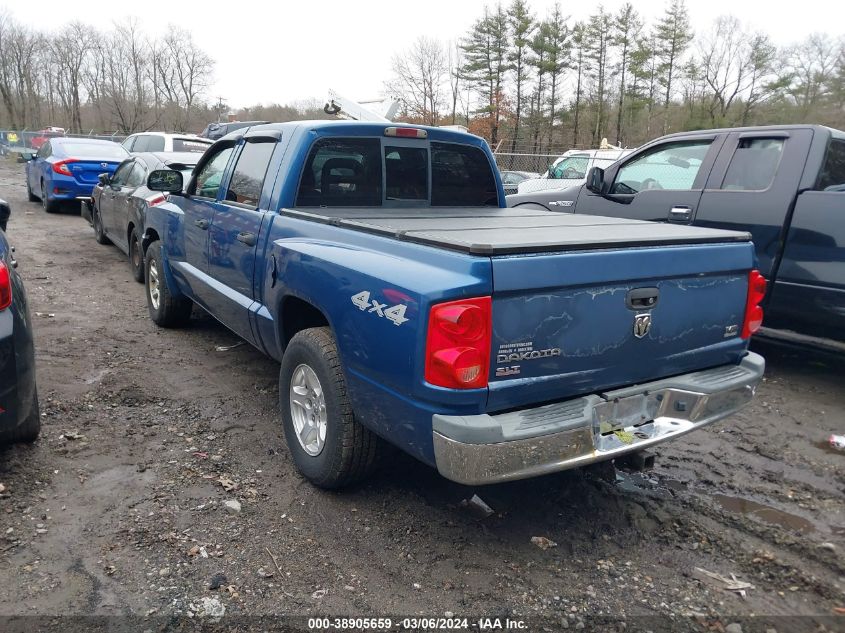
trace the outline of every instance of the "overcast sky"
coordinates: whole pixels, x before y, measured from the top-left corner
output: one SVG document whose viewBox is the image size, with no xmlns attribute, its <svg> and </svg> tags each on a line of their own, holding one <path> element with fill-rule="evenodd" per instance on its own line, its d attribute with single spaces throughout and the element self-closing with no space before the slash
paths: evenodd
<svg viewBox="0 0 845 633">
<path fill-rule="evenodd" d="M 460 38 L 483 12 L 484 0 L 427 0 L 412 2 L 397 0 L 318 0 L 290 2 L 243 0 L 227 3 L 160 0 L 124 3 L 83 0 L 15 0 L 5 6 L 19 21 L 45 30 L 57 29 L 70 20 L 78 20 L 97 28 L 108 28 L 112 22 L 130 16 L 138 17 L 147 34 L 160 34 L 169 22 L 189 28 L 199 45 L 217 61 L 210 99 L 222 96 L 231 108 L 261 103 L 287 103 L 304 99 L 324 100 L 329 87 L 355 101 L 381 97 L 383 83 L 390 75 L 390 57 L 421 34 L 449 41 Z M 732 13 L 748 26 L 767 32 L 777 44 L 789 44 L 819 30 L 838 36 L 845 30 L 845 3 L 840 0 L 806 0 L 790 3 L 774 0 L 686 0 L 694 30 L 706 31 L 716 16 Z M 561 2 L 564 14 L 583 20 L 598 6 L 596 2 Z M 638 0 L 633 5 L 650 22 L 664 11 L 665 0 Z M 536 14 L 542 18 L 555 0 L 530 0 Z M 615 12 L 624 0 L 606 0 L 603 4 L 608 11 Z"/>
</svg>

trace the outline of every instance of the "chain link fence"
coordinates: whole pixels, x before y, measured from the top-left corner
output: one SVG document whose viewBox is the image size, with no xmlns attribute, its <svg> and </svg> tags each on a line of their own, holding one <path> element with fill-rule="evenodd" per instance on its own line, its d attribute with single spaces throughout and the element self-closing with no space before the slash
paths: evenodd
<svg viewBox="0 0 845 633">
<path fill-rule="evenodd" d="M 11 155 L 17 155 L 22 159 L 27 155 L 37 151 L 46 138 L 59 137 L 108 140 L 118 143 L 122 142 L 127 136 L 116 132 L 112 133 L 95 133 L 93 130 L 86 134 L 74 133 L 67 133 L 56 131 L 24 129 L 20 130 L 0 129 L 0 155 L 4 156 Z"/>
<path fill-rule="evenodd" d="M 493 154 L 500 171 L 519 171 L 540 174 L 545 173 L 552 164 L 561 154 L 538 154 L 498 152 Z"/>
</svg>

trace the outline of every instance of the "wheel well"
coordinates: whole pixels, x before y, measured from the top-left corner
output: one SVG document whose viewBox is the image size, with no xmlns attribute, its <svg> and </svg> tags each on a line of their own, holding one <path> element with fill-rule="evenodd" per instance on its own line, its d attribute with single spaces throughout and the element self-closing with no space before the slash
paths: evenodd
<svg viewBox="0 0 845 633">
<path fill-rule="evenodd" d="M 146 255 L 146 250 L 148 249 L 149 245 L 156 241 L 160 241 L 160 237 L 154 229 L 147 229 L 144 234 L 142 238 L 142 250 Z M 130 236 L 131 234 L 131 228 L 130 230 Z"/>
<path fill-rule="evenodd" d="M 313 327 L 329 326 L 327 318 L 320 310 L 311 304 L 296 297 L 289 296 L 283 300 L 280 312 L 280 341 L 285 348 L 289 342 L 299 331 Z"/>
<path fill-rule="evenodd" d="M 132 233 L 134 229 L 134 223 L 130 222 L 127 227 L 127 235 L 126 233 L 127 244 L 131 244 L 131 239 Z"/>
<path fill-rule="evenodd" d="M 548 207 L 540 203 L 534 202 L 530 202 L 526 203 L 518 204 L 512 208 L 520 208 L 525 209 L 547 211 L 551 211 Z"/>
</svg>

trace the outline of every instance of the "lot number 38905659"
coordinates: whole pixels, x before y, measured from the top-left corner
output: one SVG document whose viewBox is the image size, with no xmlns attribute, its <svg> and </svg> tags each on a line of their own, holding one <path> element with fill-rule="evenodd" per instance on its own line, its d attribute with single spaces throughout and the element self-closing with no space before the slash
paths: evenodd
<svg viewBox="0 0 845 633">
<path fill-rule="evenodd" d="M 371 293 L 368 291 L 363 291 L 356 294 L 351 297 L 352 303 L 361 310 L 376 314 L 376 315 L 387 319 L 396 325 L 399 326 L 408 321 L 405 315 L 407 308 L 406 304 L 398 304 L 390 307 L 385 303 L 381 303 L 376 299 L 371 298 Z"/>
</svg>

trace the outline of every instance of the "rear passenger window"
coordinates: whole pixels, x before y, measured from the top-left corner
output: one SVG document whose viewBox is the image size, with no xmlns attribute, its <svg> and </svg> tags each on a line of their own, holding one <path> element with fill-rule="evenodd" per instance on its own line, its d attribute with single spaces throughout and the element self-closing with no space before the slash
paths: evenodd
<svg viewBox="0 0 845 633">
<path fill-rule="evenodd" d="M 165 147 L 165 140 L 163 136 L 155 135 L 147 136 L 147 143 L 145 151 L 150 152 L 159 152 L 164 151 Z"/>
<path fill-rule="evenodd" d="M 274 142 L 246 142 L 243 147 L 226 193 L 225 200 L 253 207 L 258 207 L 265 177 L 271 157 L 276 146 Z"/>
<path fill-rule="evenodd" d="M 133 147 L 132 151 L 136 153 L 144 152 L 148 151 L 148 147 L 150 135 L 142 135 L 137 137 L 136 138 Z"/>
<path fill-rule="evenodd" d="M 828 191 L 836 191 L 845 192 L 845 141 L 841 140 L 832 140 L 828 148 L 824 164 L 821 171 L 817 189 Z"/>
<path fill-rule="evenodd" d="M 337 207 L 360 206 L 382 206 L 382 172 L 381 145 L 378 139 L 332 139 L 321 139 L 313 145 L 306 161 L 295 202 L 296 206 L 328 206 Z"/>
<path fill-rule="evenodd" d="M 725 190 L 758 191 L 767 189 L 771 186 L 779 164 L 783 149 L 784 139 L 758 138 L 749 139 L 741 139 L 728 168 L 721 189 Z"/>
<path fill-rule="evenodd" d="M 135 162 L 131 172 L 130 172 L 126 182 L 126 187 L 137 187 L 144 183 L 146 175 L 146 169 L 139 162 Z"/>
<path fill-rule="evenodd" d="M 498 206 L 498 192 L 495 179 L 487 155 L 479 148 L 471 146 L 447 143 L 431 142 L 432 179 L 431 206 Z"/>
<path fill-rule="evenodd" d="M 711 140 L 702 140 L 661 144 L 650 149 L 629 161 L 620 168 L 611 190 L 612 194 L 635 194 L 641 191 L 658 189 L 679 190 L 692 190 L 704 159 L 712 142 Z"/>
</svg>

